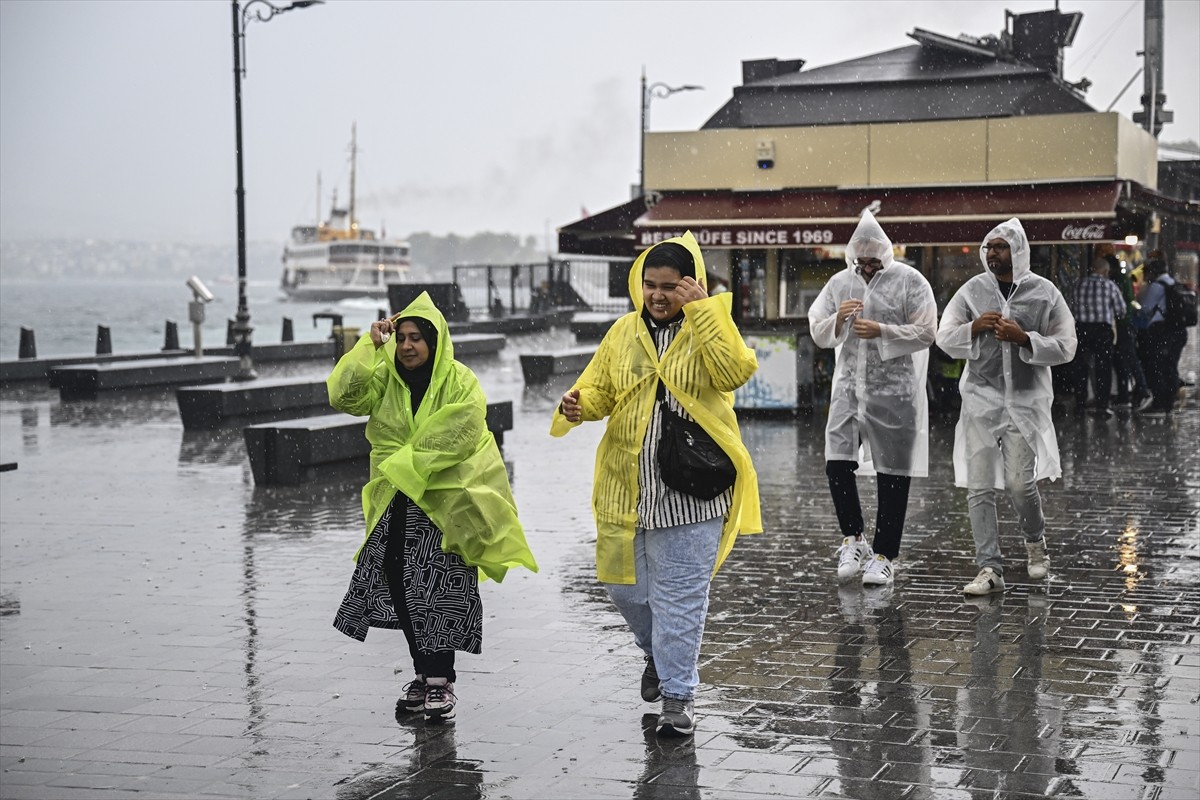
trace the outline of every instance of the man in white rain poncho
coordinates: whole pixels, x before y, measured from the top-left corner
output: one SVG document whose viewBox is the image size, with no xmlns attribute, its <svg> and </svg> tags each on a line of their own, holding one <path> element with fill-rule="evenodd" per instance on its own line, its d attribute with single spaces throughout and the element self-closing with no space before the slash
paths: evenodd
<svg viewBox="0 0 1200 800">
<path fill-rule="evenodd" d="M 812 338 L 818 347 L 838 349 L 826 433 L 826 472 L 843 540 L 839 551 L 838 579 L 851 580 L 863 567 L 862 585 L 879 586 L 891 584 L 904 526 L 911 477 L 926 477 L 928 460 L 928 417 L 926 382 L 929 348 L 936 334 L 936 303 L 928 281 L 915 268 L 893 261 L 892 244 L 870 212 L 865 211 L 845 250 L 848 268 L 833 275 L 807 312 Z M 876 471 L 879 498 L 873 543 L 867 545 L 855 474 L 861 463 L 866 474 Z"/>
<path fill-rule="evenodd" d="M 1051 281 L 1030 272 L 1030 247 L 1021 223 L 1015 217 L 988 232 L 980 251 L 985 272 L 968 280 L 947 304 L 937 335 L 937 345 L 952 357 L 968 360 L 960 385 L 962 404 L 955 436 L 954 463 L 956 485 L 967 487 L 968 509 L 980 572 L 963 590 L 968 595 L 984 595 L 1005 590 L 995 499 L 996 490 L 1006 488 L 1013 501 L 1026 542 L 1029 578 L 1044 579 L 1049 567 L 1044 534 L 1045 526 L 1037 480 L 1061 476 L 1058 447 L 1051 415 L 1053 396 L 1051 367 L 1071 362 L 1076 350 L 1075 322 L 1063 297 Z"/>
</svg>

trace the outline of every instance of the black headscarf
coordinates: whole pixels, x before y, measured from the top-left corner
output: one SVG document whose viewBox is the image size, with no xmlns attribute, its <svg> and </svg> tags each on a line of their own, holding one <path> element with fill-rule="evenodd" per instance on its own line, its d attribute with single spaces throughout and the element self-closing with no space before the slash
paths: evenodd
<svg viewBox="0 0 1200 800">
<path fill-rule="evenodd" d="M 429 357 L 423 364 L 412 370 L 405 368 L 397 356 L 395 363 L 399 376 L 410 389 L 412 412 L 415 416 L 430 384 L 437 352 L 438 336 L 437 330 L 433 323 L 421 317 L 412 316 L 399 319 L 394 325 L 398 336 L 399 326 L 404 322 L 412 322 L 418 327 L 429 350 Z"/>
</svg>

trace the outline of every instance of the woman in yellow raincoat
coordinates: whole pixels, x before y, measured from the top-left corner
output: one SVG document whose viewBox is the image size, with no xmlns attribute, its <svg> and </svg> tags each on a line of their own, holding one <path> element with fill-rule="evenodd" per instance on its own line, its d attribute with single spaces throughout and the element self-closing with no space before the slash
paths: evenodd
<svg viewBox="0 0 1200 800">
<path fill-rule="evenodd" d="M 538 570 L 524 537 L 499 449 L 485 423 L 486 401 L 475 374 L 455 360 L 446 320 L 424 292 L 393 321 L 379 320 L 336 365 L 326 384 L 332 407 L 354 415 L 370 415 L 365 434 L 371 443 L 370 478 L 362 492 L 367 538 L 356 554 L 357 565 L 333 626 L 361 642 L 371 626 L 404 630 L 416 674 L 397 703 L 397 713 L 423 711 L 427 720 L 449 720 L 455 715 L 455 650 L 478 654 L 482 644 L 482 606 L 478 589 L 479 574 L 501 581 L 509 567 L 520 566 Z"/>
<path fill-rule="evenodd" d="M 652 246 L 633 263 L 628 284 L 635 310 L 615 322 L 577 383 L 564 395 L 552 421 L 551 434 L 560 437 L 584 420 L 609 419 L 596 458 L 592 504 L 597 526 L 597 572 L 646 657 L 640 691 L 646 702 L 664 701 L 657 728 L 660 732 L 687 735 L 693 733 L 693 696 L 699 681 L 697 666 L 712 576 L 729 554 L 739 533 L 761 532 L 756 470 L 741 439 L 731 396 L 758 369 L 754 352 L 744 343 L 732 319 L 730 293 L 708 297 L 703 259 L 695 238 L 689 233 Z M 732 461 L 737 474 L 733 485 L 713 499 L 701 499 L 666 487 L 656 455 L 663 430 L 663 414 L 673 413 L 698 423 Z"/>
</svg>

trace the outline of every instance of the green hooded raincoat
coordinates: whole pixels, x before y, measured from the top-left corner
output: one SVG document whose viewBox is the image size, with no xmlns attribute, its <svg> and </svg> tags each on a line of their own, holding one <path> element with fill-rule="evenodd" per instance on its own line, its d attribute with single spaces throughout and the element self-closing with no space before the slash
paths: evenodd
<svg viewBox="0 0 1200 800">
<path fill-rule="evenodd" d="M 368 332 L 340 359 L 326 383 L 332 407 L 356 416 L 370 415 L 365 434 L 371 444 L 370 479 L 361 492 L 368 538 L 398 490 L 411 499 L 443 533 L 442 550 L 456 554 L 479 569 L 481 575 L 501 582 L 509 567 L 521 566 L 536 572 L 538 568 L 525 539 L 499 449 L 485 423 L 486 400 L 475 374 L 455 359 L 447 323 L 426 292 L 421 294 L 403 312 L 401 317 L 420 317 L 435 325 L 438 336 L 430 385 L 414 418 L 408 387 L 400 378 L 395 365 L 396 337 L 376 349 Z"/>
<path fill-rule="evenodd" d="M 585 422 L 610 418 L 597 452 L 593 492 L 593 509 L 597 527 L 597 574 L 601 583 L 636 584 L 633 543 L 637 524 L 638 459 L 656 400 L 656 389 L 659 379 L 731 459 L 737 470 L 730 509 L 725 520 L 714 573 L 722 565 L 739 535 L 762 532 L 756 471 L 741 438 L 733 406 L 733 391 L 746 382 L 758 368 L 754 351 L 745 344 L 731 317 L 732 297 L 728 292 L 684 305 L 685 322 L 660 362 L 652 337 L 641 315 L 643 306 L 642 270 L 648 249 L 639 256 L 629 272 L 628 287 L 635 310 L 615 321 L 573 389 L 580 389 L 580 404 Z M 699 245 L 690 233 L 668 240 L 683 245 L 692 253 L 696 267 L 696 280 L 706 284 L 706 274 Z M 575 426 L 555 408 L 550 435 L 562 436 Z"/>
</svg>

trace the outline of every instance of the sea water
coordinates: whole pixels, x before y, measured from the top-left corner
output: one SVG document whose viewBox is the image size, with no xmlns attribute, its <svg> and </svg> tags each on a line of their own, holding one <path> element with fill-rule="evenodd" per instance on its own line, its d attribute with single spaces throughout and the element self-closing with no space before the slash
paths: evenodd
<svg viewBox="0 0 1200 800">
<path fill-rule="evenodd" d="M 0 282 L 0 359 L 18 358 L 21 326 L 34 329 L 38 357 L 94 354 L 98 325 L 109 327 L 114 354 L 162 350 L 167 319 L 177 322 L 180 348 L 193 348 L 193 333 L 187 310 L 193 294 L 181 280 L 88 279 L 47 282 Z M 330 338 L 331 322 L 325 319 L 314 322 L 313 313 L 341 313 L 344 325 L 365 331 L 388 305 L 387 300 L 365 297 L 325 303 L 293 301 L 286 298 L 275 281 L 248 282 L 247 297 L 254 343 L 277 343 L 282 341 L 283 318 L 293 319 L 294 341 L 315 341 Z M 237 284 L 233 281 L 208 284 L 216 298 L 205 307 L 205 321 L 202 326 L 203 348 L 225 346 L 227 320 L 234 318 L 237 308 Z"/>
</svg>

